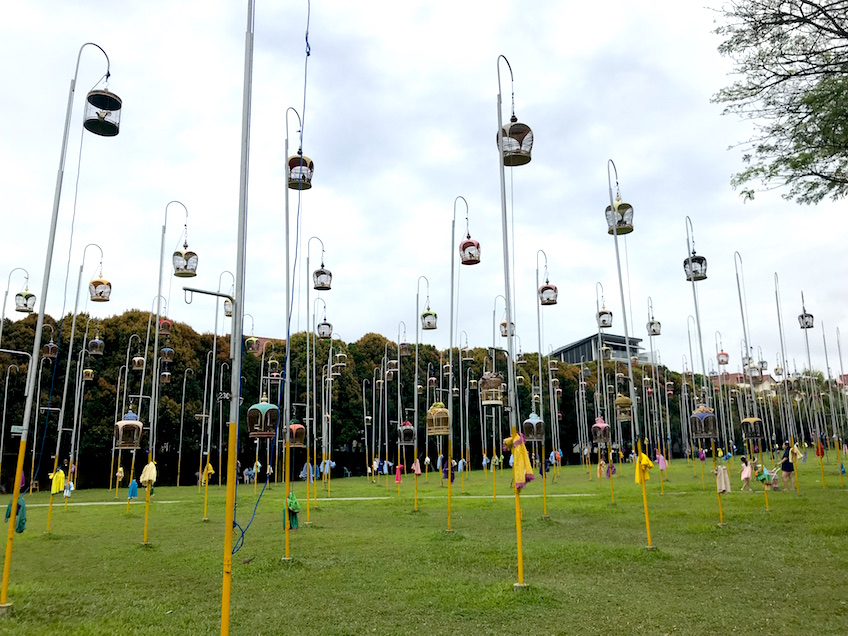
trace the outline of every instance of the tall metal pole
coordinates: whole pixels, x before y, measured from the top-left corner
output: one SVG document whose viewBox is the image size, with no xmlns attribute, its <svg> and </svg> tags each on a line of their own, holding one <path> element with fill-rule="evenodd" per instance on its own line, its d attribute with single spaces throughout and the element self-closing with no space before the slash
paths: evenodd
<svg viewBox="0 0 848 636">
<path fill-rule="evenodd" d="M 237 263 L 233 310 L 231 349 L 233 364 L 231 376 L 231 398 L 229 412 L 229 421 L 226 510 L 225 515 L 221 626 L 221 636 L 227 636 L 229 632 L 230 598 L 232 573 L 233 521 L 234 517 L 238 421 L 239 417 L 242 359 L 242 346 L 235 346 L 235 337 L 241 338 L 244 300 L 245 267 L 250 129 L 251 99 L 253 56 L 254 0 L 248 0 L 247 23 L 245 38 L 245 53 L 239 195 L 239 213 L 237 239 Z"/>
</svg>

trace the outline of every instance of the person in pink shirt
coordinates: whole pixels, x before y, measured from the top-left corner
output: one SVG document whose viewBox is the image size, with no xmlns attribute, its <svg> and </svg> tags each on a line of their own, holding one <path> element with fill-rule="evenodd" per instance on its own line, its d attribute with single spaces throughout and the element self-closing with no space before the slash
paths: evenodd
<svg viewBox="0 0 848 636">
<path fill-rule="evenodd" d="M 752 476 L 752 467 L 747 460 L 746 456 L 741 456 L 740 460 L 742 465 L 740 476 L 743 483 L 740 491 L 744 491 L 746 488 L 751 491 L 750 483 Z"/>
</svg>

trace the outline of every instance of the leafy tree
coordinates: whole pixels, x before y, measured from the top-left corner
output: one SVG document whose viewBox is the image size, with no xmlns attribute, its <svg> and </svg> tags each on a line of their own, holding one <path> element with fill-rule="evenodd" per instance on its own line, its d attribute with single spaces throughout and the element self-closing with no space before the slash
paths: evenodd
<svg viewBox="0 0 848 636">
<path fill-rule="evenodd" d="M 734 61 L 734 71 L 740 78 L 714 95 L 713 101 L 727 105 L 724 112 L 738 114 L 752 121 L 757 133 L 741 144 L 746 167 L 731 179 L 735 188 L 757 180 L 766 185 L 790 187 L 785 197 L 801 203 L 815 203 L 826 197 L 837 200 L 848 194 L 848 54 L 848 0 L 732 0 L 719 10 L 725 22 L 714 31 L 725 39 L 718 51 Z M 754 190 L 745 188 L 742 192 L 746 198 L 753 198 Z"/>
</svg>

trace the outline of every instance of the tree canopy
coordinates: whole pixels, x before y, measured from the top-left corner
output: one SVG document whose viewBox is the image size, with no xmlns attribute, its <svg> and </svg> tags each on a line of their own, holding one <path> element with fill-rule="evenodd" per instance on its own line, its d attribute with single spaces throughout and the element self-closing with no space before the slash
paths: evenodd
<svg viewBox="0 0 848 636">
<path fill-rule="evenodd" d="M 837 201 L 848 194 L 848 13 L 848 0 L 732 0 L 719 10 L 725 22 L 714 31 L 724 39 L 718 51 L 733 60 L 737 80 L 714 95 L 713 101 L 726 105 L 724 112 L 736 114 L 752 121 L 755 131 L 751 138 L 741 143 L 745 168 L 731 179 L 734 187 L 742 187 L 757 181 L 768 187 L 789 187 L 784 197 L 802 203 L 816 203 L 827 197 Z M 753 198 L 755 191 L 749 187 L 742 190 L 744 197 Z"/>
</svg>

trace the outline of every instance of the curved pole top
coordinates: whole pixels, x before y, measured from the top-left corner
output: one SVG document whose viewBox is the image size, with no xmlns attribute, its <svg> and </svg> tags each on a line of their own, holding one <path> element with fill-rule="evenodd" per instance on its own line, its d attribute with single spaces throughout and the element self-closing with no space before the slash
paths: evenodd
<svg viewBox="0 0 848 636">
<path fill-rule="evenodd" d="M 691 314 L 687 316 L 687 332 L 689 329 L 689 321 L 691 320 L 693 325 L 694 323 L 695 325 L 695 319 Z"/>
<path fill-rule="evenodd" d="M 313 236 L 308 239 L 307 244 L 307 259 L 309 255 L 309 248 L 312 240 L 317 240 L 321 245 L 321 265 L 323 268 L 324 259 L 324 255 L 325 249 L 323 241 L 317 236 Z"/>
<path fill-rule="evenodd" d="M 53 325 L 48 323 L 44 323 L 42 326 L 42 332 L 44 328 L 49 328 L 51 331 L 51 340 L 52 340 L 54 333 L 54 329 Z M 132 334 L 135 335 L 138 337 L 136 334 Z"/>
<path fill-rule="evenodd" d="M 29 274 L 27 270 L 25 268 L 21 267 L 16 267 L 9 272 L 7 287 L 7 291 L 8 289 L 11 281 L 11 277 L 14 272 L 19 270 L 24 272 L 25 274 L 26 284 L 28 284 Z"/>
<path fill-rule="evenodd" d="M 691 219 L 688 214 L 685 218 L 686 233 L 687 239 L 687 251 L 689 255 L 694 255 L 695 253 L 694 228 Z M 691 232 L 691 244 L 690 241 L 690 230 Z"/>
<path fill-rule="evenodd" d="M 165 209 L 165 225 L 167 222 L 167 215 L 169 206 L 173 204 L 178 204 L 184 209 L 185 213 L 185 222 L 187 225 L 188 212 L 187 207 L 180 201 L 176 200 L 172 200 L 166 204 Z"/>
<path fill-rule="evenodd" d="M 193 376 L 194 372 L 193 368 L 189 367 L 187 367 L 184 371 L 184 380 L 187 376 L 188 372 L 191 372 Z"/>
<path fill-rule="evenodd" d="M 421 279 L 424 279 L 427 285 L 427 303 L 429 306 L 429 280 L 426 276 L 422 275 L 418 277 L 417 284 L 417 293 L 421 292 L 420 291 L 420 285 Z"/>
<path fill-rule="evenodd" d="M 103 255 L 103 251 L 101 247 L 97 244 L 95 243 L 90 243 L 85 246 L 83 254 L 83 266 L 84 264 L 85 258 L 87 251 L 89 247 L 95 247 L 99 250 L 100 254 L 100 261 L 102 265 Z"/>
<path fill-rule="evenodd" d="M 289 137 L 288 120 L 288 116 L 290 111 L 296 115 L 298 122 L 299 130 L 302 126 L 302 120 L 300 115 L 297 110 L 293 107 L 289 106 L 285 112 L 286 137 L 286 141 Z"/>
<path fill-rule="evenodd" d="M 715 334 L 715 336 L 717 349 L 718 349 L 722 340 L 722 336 L 720 331 L 716 329 Z"/>
<path fill-rule="evenodd" d="M 506 299 L 505 298 L 502 294 L 499 294 L 495 296 L 493 306 L 493 311 L 497 310 L 496 309 L 497 303 L 497 299 L 500 298 L 504 300 L 504 303 L 506 303 Z"/>
<path fill-rule="evenodd" d="M 7 378 L 12 367 L 14 367 L 15 371 L 17 372 L 19 369 L 18 365 L 14 364 L 10 364 L 7 368 Z"/>
<path fill-rule="evenodd" d="M 326 316 L 326 303 L 323 298 L 319 297 L 316 297 L 313 301 L 313 316 L 315 313 L 316 308 L 316 304 L 318 301 L 322 302 L 325 314 Z"/>
<path fill-rule="evenodd" d="M 596 306 L 598 302 L 598 289 L 600 286 L 600 298 L 602 303 L 605 307 L 604 290 L 604 288 L 601 282 L 597 280 L 596 285 Z"/>
<path fill-rule="evenodd" d="M 95 43 L 91 42 L 86 42 L 81 46 L 78 54 L 76 66 L 74 79 L 76 79 L 78 72 L 80 62 L 82 53 L 86 46 L 92 46 L 100 50 L 103 54 L 106 59 L 107 64 L 107 68 L 105 76 L 107 82 L 111 75 L 110 68 L 110 61 L 108 55 L 102 47 Z"/>
<path fill-rule="evenodd" d="M 228 270 L 223 270 L 219 275 L 219 280 L 218 291 L 220 291 L 221 287 L 222 278 L 224 274 L 229 274 L 233 282 L 233 286 L 235 283 L 235 278 L 232 272 Z"/>
<path fill-rule="evenodd" d="M 510 80 L 512 84 L 514 81 L 514 77 L 511 65 L 505 55 L 499 54 L 496 62 L 498 82 L 499 94 L 501 93 L 501 84 L 500 67 L 500 63 L 501 59 L 505 62 L 508 68 L 510 75 Z"/>
<path fill-rule="evenodd" d="M 253 332 L 255 327 L 254 317 L 249 313 L 242 314 L 246 317 L 250 317 L 251 321 L 251 336 L 253 336 Z"/>
<path fill-rule="evenodd" d="M 734 254 L 734 264 L 737 276 L 738 278 L 739 272 L 739 268 L 743 267 L 742 266 L 742 259 L 741 255 L 739 251 L 735 251 Z M 738 258 L 738 266 L 737 263 L 737 256 Z"/>
<path fill-rule="evenodd" d="M 651 296 L 648 296 L 647 300 L 647 304 L 649 312 L 649 320 L 653 320 L 654 316 L 653 315 L 653 309 L 652 300 Z"/>
<path fill-rule="evenodd" d="M 616 193 L 619 194 L 619 179 L 616 166 L 613 159 L 609 158 L 607 163 L 608 185 L 611 192 L 612 188 L 612 183 L 610 169 L 611 165 L 615 176 Z"/>
<path fill-rule="evenodd" d="M 161 317 L 165 317 L 167 313 L 167 305 L 168 303 L 166 298 L 162 294 L 158 294 L 154 296 L 151 302 L 151 314 L 154 313 L 153 307 L 156 303 L 157 299 L 161 299 L 164 306 L 162 310 L 164 312 Z"/>
</svg>

